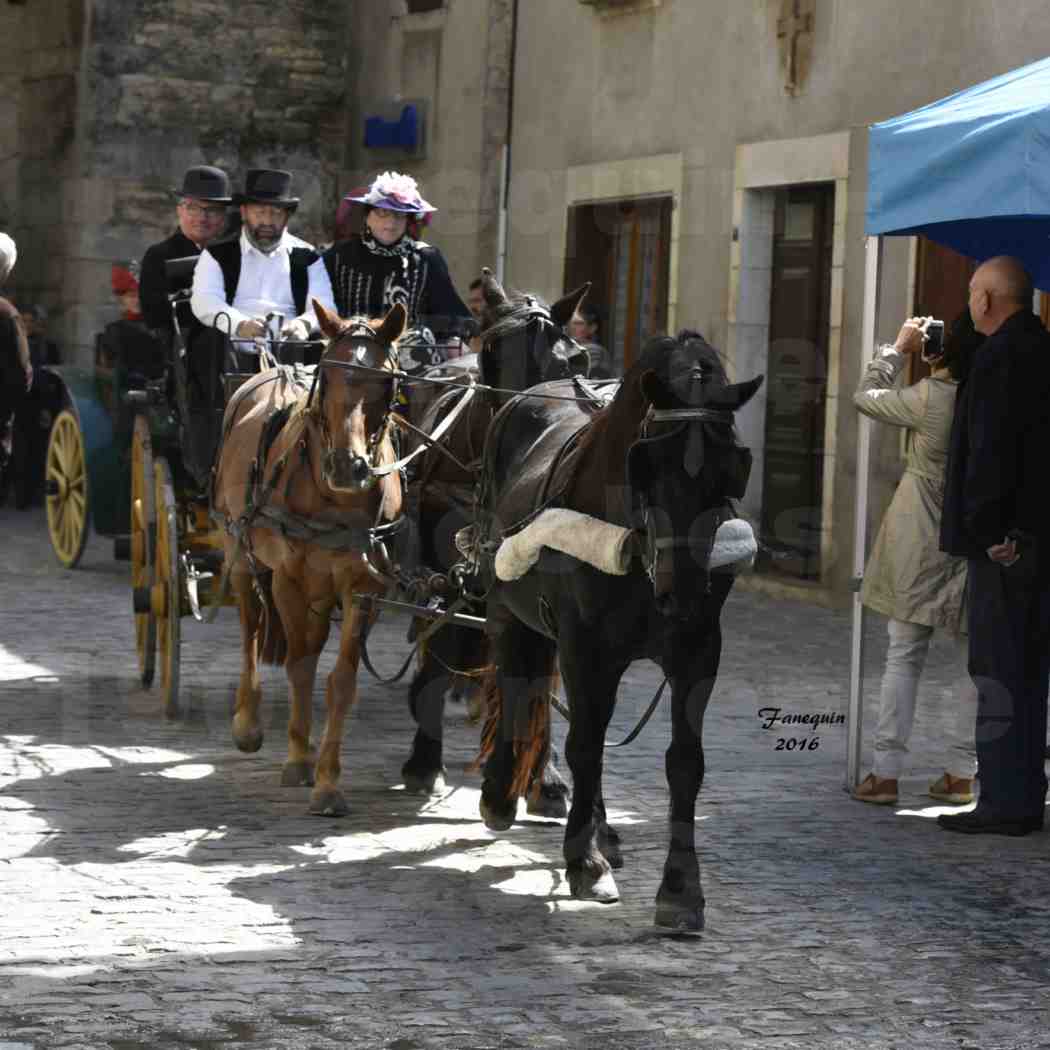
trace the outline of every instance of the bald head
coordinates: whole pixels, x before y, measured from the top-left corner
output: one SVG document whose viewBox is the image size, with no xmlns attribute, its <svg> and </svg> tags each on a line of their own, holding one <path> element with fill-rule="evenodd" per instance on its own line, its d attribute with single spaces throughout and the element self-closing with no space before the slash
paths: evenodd
<svg viewBox="0 0 1050 1050">
<path fill-rule="evenodd" d="M 1005 320 L 1022 309 L 1031 309 L 1033 294 L 1033 287 L 1031 279 L 1021 262 L 1014 257 L 1000 256 L 988 260 L 979 266 L 970 282 L 970 309 L 976 330 L 986 335 L 992 335 Z"/>
</svg>

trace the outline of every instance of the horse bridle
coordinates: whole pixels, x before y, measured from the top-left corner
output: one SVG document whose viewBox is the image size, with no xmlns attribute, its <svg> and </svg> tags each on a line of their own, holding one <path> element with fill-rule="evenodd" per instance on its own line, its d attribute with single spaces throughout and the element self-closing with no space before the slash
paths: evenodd
<svg viewBox="0 0 1050 1050">
<path fill-rule="evenodd" d="M 538 322 L 531 348 L 531 355 L 534 362 L 540 365 L 546 352 L 550 346 L 546 339 L 547 332 L 553 330 L 559 338 L 567 341 L 577 350 L 582 352 L 586 349 L 553 321 L 548 310 L 542 306 L 534 295 L 524 295 L 525 307 L 522 316 L 516 319 L 515 328 L 526 329 L 534 322 Z M 482 332 L 482 353 L 489 351 L 493 340 L 486 337 L 487 332 Z M 501 325 L 497 323 L 488 330 L 490 332 Z"/>
<path fill-rule="evenodd" d="M 392 365 L 393 369 L 390 373 L 391 395 L 381 422 L 368 438 L 365 460 L 369 473 L 365 490 L 369 489 L 383 472 L 375 463 L 375 456 L 384 438 L 389 432 L 391 417 L 396 408 L 399 386 L 397 374 L 397 352 L 394 343 L 382 340 L 371 325 L 363 321 L 352 321 L 324 351 L 317 365 L 307 402 L 308 406 L 312 404 L 314 389 L 319 387 L 316 407 L 313 412 L 321 433 L 322 447 L 319 459 L 322 482 L 330 482 L 333 472 L 336 451 L 324 411 L 324 398 L 326 387 L 324 368 L 337 367 L 349 370 L 359 369 L 375 374 L 386 369 L 360 363 L 326 360 L 326 356 L 332 348 L 347 339 L 370 343 L 386 353 L 384 364 Z"/>
<path fill-rule="evenodd" d="M 658 409 L 650 405 L 641 424 L 639 437 L 628 447 L 625 466 L 627 512 L 629 521 L 637 520 L 634 485 L 631 476 L 631 461 L 635 450 L 675 437 L 694 424 L 713 423 L 732 426 L 735 417 L 732 411 L 701 408 Z M 644 549 L 641 554 L 646 574 L 655 586 L 661 552 L 680 546 L 701 546 L 688 539 L 659 535 L 654 515 L 643 490 L 638 491 L 637 503 L 641 511 L 641 530 L 644 534 Z M 716 506 L 703 513 L 709 519 L 703 532 L 704 566 L 709 562 L 715 533 L 725 516 L 725 507 Z M 698 476 L 703 461 L 703 434 L 698 426 L 695 441 L 697 448 L 695 469 L 686 468 L 692 477 Z M 654 423 L 676 423 L 680 425 L 654 436 L 649 436 L 649 426 Z M 742 485 L 738 476 L 733 491 L 726 493 L 731 497 L 741 497 L 748 480 L 744 477 Z M 747 455 L 747 473 L 750 469 L 750 452 L 740 447 Z M 687 457 L 691 450 L 687 447 Z"/>
</svg>

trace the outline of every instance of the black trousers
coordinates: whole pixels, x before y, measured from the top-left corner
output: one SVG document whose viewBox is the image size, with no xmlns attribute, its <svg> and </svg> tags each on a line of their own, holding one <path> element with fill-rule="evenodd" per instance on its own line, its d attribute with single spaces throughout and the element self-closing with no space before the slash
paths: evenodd
<svg viewBox="0 0 1050 1050">
<path fill-rule="evenodd" d="M 1048 786 L 1044 768 L 1047 722 L 1047 696 L 1050 685 L 1050 577 L 1045 566 L 1036 566 L 1036 552 L 1030 552 L 1008 569 L 986 558 L 968 560 L 967 595 L 969 606 L 969 671 L 979 691 L 976 738 L 980 783 L 979 811 L 1012 820 L 1042 815 Z"/>
</svg>

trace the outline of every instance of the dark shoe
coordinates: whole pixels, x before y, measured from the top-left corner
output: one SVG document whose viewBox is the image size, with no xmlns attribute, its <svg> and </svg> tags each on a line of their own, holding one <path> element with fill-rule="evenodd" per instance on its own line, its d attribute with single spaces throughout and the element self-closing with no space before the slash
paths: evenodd
<svg viewBox="0 0 1050 1050">
<path fill-rule="evenodd" d="M 984 814 L 974 811 L 969 813 L 940 815 L 937 819 L 938 824 L 946 830 L 968 834 L 997 834 L 1018 837 L 1043 829 L 1043 819 L 1041 815 L 1033 817 L 1010 819 L 994 814 Z"/>
</svg>

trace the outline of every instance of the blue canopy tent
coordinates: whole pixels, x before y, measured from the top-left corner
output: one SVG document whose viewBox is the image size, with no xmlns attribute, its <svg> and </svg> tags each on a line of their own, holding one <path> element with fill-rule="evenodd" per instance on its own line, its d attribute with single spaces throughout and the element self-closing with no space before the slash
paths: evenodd
<svg viewBox="0 0 1050 1050">
<path fill-rule="evenodd" d="M 869 128 L 868 194 L 865 293 L 861 346 L 863 370 L 874 349 L 882 236 L 921 235 L 980 261 L 999 255 L 1014 255 L 1024 262 L 1038 288 L 1050 290 L 1050 59 L 1044 59 Z M 858 589 L 865 568 L 871 421 L 858 414 L 858 451 L 853 574 L 857 587 L 853 605 L 847 775 L 850 788 L 858 782 L 860 765 L 864 612 Z"/>
</svg>

